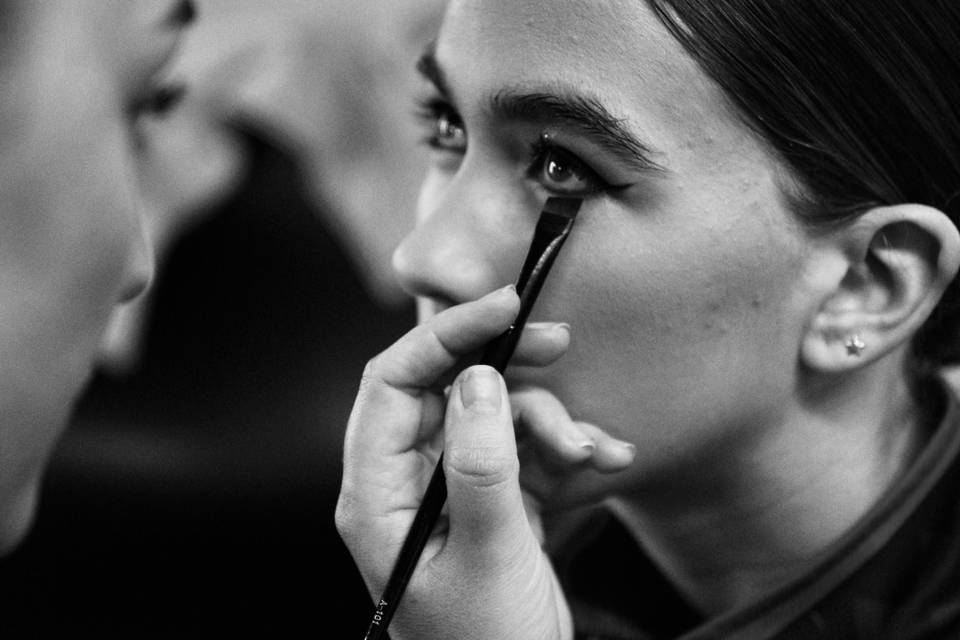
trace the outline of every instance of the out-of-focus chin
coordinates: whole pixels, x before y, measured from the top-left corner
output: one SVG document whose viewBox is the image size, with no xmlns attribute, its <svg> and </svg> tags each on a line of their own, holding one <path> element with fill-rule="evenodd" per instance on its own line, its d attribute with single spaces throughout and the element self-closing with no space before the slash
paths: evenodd
<svg viewBox="0 0 960 640">
<path fill-rule="evenodd" d="M 39 480 L 29 483 L 11 496 L 0 496 L 0 557 L 10 554 L 23 542 L 31 528 L 35 515 L 39 490 Z"/>
</svg>

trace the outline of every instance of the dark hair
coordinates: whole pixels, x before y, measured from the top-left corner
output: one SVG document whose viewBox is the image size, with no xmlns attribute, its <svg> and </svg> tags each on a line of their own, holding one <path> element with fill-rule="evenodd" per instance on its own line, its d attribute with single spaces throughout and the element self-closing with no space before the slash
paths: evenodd
<svg viewBox="0 0 960 640">
<path fill-rule="evenodd" d="M 871 206 L 911 202 L 929 205 L 942 210 L 960 227 L 960 0 L 648 0 L 655 13 L 711 78 L 719 84 L 749 126 L 784 159 L 798 180 L 797 211 L 813 228 L 846 223 Z M 915 364 L 925 371 L 960 359 L 960 281 L 954 279 L 939 305 L 912 343 Z"/>
</svg>

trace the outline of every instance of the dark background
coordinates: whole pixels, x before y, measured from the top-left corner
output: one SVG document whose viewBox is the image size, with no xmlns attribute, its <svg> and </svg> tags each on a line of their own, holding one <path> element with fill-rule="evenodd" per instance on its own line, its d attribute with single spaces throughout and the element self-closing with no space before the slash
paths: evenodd
<svg viewBox="0 0 960 640">
<path fill-rule="evenodd" d="M 58 446 L 45 484 L 35 529 L 22 547 L 0 564 L 0 638 L 64 637 L 145 638 L 247 634 L 280 638 L 362 638 L 371 602 L 334 528 L 333 513 L 340 476 L 343 432 L 364 363 L 414 324 L 413 305 L 387 309 L 367 293 L 350 260 L 325 224 L 323 213 L 304 196 L 297 168 L 284 153 L 249 131 L 244 133 L 253 160 L 243 187 L 179 240 L 156 284 L 156 299 L 140 369 L 121 378 L 98 374 L 81 400 L 73 424 Z"/>
</svg>

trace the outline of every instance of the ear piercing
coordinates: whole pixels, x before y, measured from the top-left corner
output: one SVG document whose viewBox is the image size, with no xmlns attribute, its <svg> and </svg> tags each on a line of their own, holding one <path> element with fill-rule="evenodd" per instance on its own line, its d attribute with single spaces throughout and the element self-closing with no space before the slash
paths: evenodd
<svg viewBox="0 0 960 640">
<path fill-rule="evenodd" d="M 858 334 L 854 334 L 847 339 L 844 345 L 847 350 L 848 355 L 859 356 L 866 347 L 866 343 L 861 338 Z"/>
</svg>

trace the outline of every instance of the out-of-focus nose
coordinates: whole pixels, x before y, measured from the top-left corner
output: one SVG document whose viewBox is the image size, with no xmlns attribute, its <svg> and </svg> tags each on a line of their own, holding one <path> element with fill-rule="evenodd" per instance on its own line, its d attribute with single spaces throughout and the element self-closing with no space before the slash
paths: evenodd
<svg viewBox="0 0 960 640">
<path fill-rule="evenodd" d="M 140 214 L 134 239 L 131 245 L 124 276 L 118 296 L 118 303 L 112 312 L 98 352 L 97 364 L 103 369 L 114 374 L 126 373 L 134 369 L 140 360 L 147 322 L 152 305 L 148 292 L 156 270 L 153 233 L 147 228 L 146 216 Z"/>
<path fill-rule="evenodd" d="M 142 295 L 149 287 L 154 277 L 155 271 L 155 257 L 152 243 L 145 228 L 141 225 L 140 231 L 137 235 L 132 247 L 124 280 L 122 284 L 119 296 L 120 302 L 127 303 Z"/>
<path fill-rule="evenodd" d="M 152 309 L 152 300 L 149 294 L 116 307 L 113 311 L 102 339 L 97 359 L 97 365 L 109 374 L 126 374 L 136 369 L 141 360 L 150 313 Z"/>
</svg>

